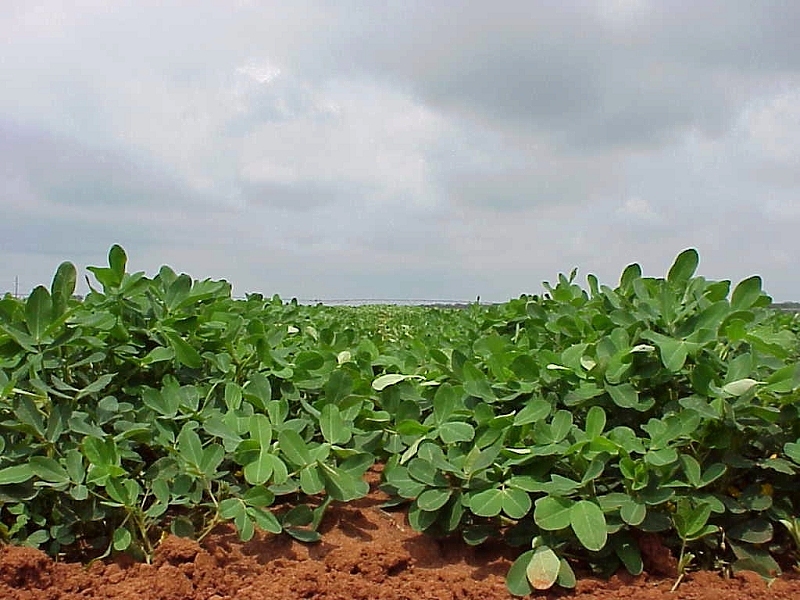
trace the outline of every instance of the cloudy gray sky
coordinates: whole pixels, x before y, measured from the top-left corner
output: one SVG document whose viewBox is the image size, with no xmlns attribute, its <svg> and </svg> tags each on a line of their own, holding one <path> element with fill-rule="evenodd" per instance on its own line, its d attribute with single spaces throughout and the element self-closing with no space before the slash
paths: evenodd
<svg viewBox="0 0 800 600">
<path fill-rule="evenodd" d="M 155 273 L 162 263 L 194 276 L 229 279 L 236 293 L 255 292 L 308 299 L 387 298 L 502 300 L 541 290 L 540 283 L 575 267 L 613 285 L 626 264 L 639 261 L 648 275 L 663 275 L 676 254 L 690 245 L 699 249 L 704 276 L 737 280 L 758 272 L 776 300 L 800 300 L 800 35 L 800 1 L 730 0 L 465 1 L 443 0 L 321 1 L 3 0 L 0 17 L 0 292 L 49 282 L 59 262 L 71 259 L 79 268 L 104 262 L 110 244 L 121 243 L 128 251 L 130 269 Z"/>
</svg>

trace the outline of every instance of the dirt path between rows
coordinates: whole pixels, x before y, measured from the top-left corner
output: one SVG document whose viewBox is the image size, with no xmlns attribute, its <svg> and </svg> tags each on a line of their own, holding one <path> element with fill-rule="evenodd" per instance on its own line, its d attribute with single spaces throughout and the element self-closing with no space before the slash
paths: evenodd
<svg viewBox="0 0 800 600">
<path fill-rule="evenodd" d="M 15 547 L 0 547 L 0 600 L 267 600 L 278 599 L 373 600 L 377 599 L 490 600 L 514 598 L 507 592 L 503 578 L 516 554 L 503 546 L 470 547 L 458 542 L 443 542 L 414 532 L 407 524 L 404 514 L 384 512 L 379 506 L 386 498 L 375 488 L 368 497 L 348 505 L 330 507 L 321 527 L 323 542 L 306 546 L 287 537 L 257 534 L 253 540 L 242 544 L 230 528 L 222 528 L 200 543 L 170 536 L 162 543 L 152 565 L 134 564 L 124 560 L 92 564 L 88 569 L 79 564 L 55 562 L 37 550 Z M 800 575 L 791 572 L 768 587 L 756 574 L 744 573 L 727 580 L 714 573 L 691 573 L 674 594 L 669 591 L 674 579 L 646 574 L 636 578 L 621 574 L 607 581 L 581 577 L 575 590 L 566 592 L 551 591 L 533 596 L 540 599 L 625 600 L 800 600 Z"/>
</svg>

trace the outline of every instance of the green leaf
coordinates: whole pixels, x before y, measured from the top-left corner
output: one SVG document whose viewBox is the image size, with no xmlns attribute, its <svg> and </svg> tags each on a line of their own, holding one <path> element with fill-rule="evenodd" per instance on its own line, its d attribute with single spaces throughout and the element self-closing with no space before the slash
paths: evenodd
<svg viewBox="0 0 800 600">
<path fill-rule="evenodd" d="M 464 389 L 467 394 L 493 403 L 497 398 L 485 374 L 469 362 L 465 362 L 462 368 L 464 379 Z"/>
<path fill-rule="evenodd" d="M 702 487 L 706 486 L 718 479 L 726 473 L 727 468 L 724 464 L 720 463 L 712 463 L 704 472 L 702 476 Z"/>
<path fill-rule="evenodd" d="M 72 482 L 75 483 L 82 483 L 85 476 L 85 471 L 83 463 L 83 457 L 78 450 L 73 449 L 68 451 L 66 454 L 66 469 Z"/>
<path fill-rule="evenodd" d="M 503 489 L 502 510 L 510 518 L 518 520 L 523 518 L 531 509 L 532 503 L 531 499 L 527 492 L 520 489 L 510 488 Z"/>
<path fill-rule="evenodd" d="M 730 545 L 738 560 L 734 562 L 732 566 L 734 573 L 747 570 L 756 572 L 764 578 L 770 580 L 778 577 L 781 573 L 781 568 L 775 560 L 765 548 L 761 548 L 753 545 L 731 541 Z"/>
<path fill-rule="evenodd" d="M 761 383 L 761 382 L 748 378 L 743 378 L 724 385 L 722 389 L 725 393 L 734 396 L 739 396 L 743 395 Z"/>
<path fill-rule="evenodd" d="M 305 442 L 297 432 L 289 429 L 285 429 L 279 433 L 278 440 L 280 451 L 287 457 L 289 461 L 298 466 L 306 466 L 313 462 L 307 446 Z"/>
<path fill-rule="evenodd" d="M 110 248 L 108 256 L 109 266 L 117 282 L 117 286 L 121 283 L 125 274 L 127 262 L 127 256 L 123 248 L 119 244 L 115 244 Z"/>
<path fill-rule="evenodd" d="M 342 417 L 339 408 L 333 404 L 327 404 L 322 408 L 319 420 L 320 429 L 325 440 L 330 443 L 336 445 L 345 444 L 351 440 L 352 433 L 346 422 Z"/>
<path fill-rule="evenodd" d="M 517 596 L 525 596 L 533 591 L 527 576 L 527 569 L 535 550 L 530 550 L 520 555 L 514 562 L 508 572 L 506 578 L 506 586 L 510 593 Z"/>
<path fill-rule="evenodd" d="M 270 478 L 273 472 L 273 457 L 266 448 L 262 448 L 255 460 L 244 466 L 243 473 L 246 481 L 252 485 L 261 485 L 267 482 Z"/>
<path fill-rule="evenodd" d="M 677 511 L 673 517 L 676 531 L 681 538 L 687 540 L 692 540 L 704 529 L 711 514 L 711 506 L 706 503 L 702 503 L 693 508 L 688 502 L 678 502 Z"/>
<path fill-rule="evenodd" d="M 437 469 L 431 462 L 420 457 L 416 457 L 409 462 L 408 468 L 407 472 L 412 478 L 429 486 L 436 487 L 447 487 L 449 482 Z"/>
<path fill-rule="evenodd" d="M 32 469 L 29 465 L 25 464 L 23 465 L 16 465 L 0 469 L 0 485 L 5 485 L 22 483 L 27 481 L 33 477 L 34 473 Z"/>
<path fill-rule="evenodd" d="M 678 460 L 678 454 L 674 448 L 669 447 L 656 450 L 648 451 L 645 456 L 645 461 L 652 466 L 661 467 L 673 464 Z"/>
<path fill-rule="evenodd" d="M 231 381 L 225 383 L 224 396 L 225 404 L 229 411 L 234 411 L 240 408 L 243 396 L 242 389 L 239 385 Z"/>
<path fill-rule="evenodd" d="M 321 493 L 325 488 L 325 482 L 321 475 L 320 470 L 315 464 L 301 469 L 299 477 L 301 490 L 307 495 L 311 496 Z"/>
<path fill-rule="evenodd" d="M 248 517 L 262 530 L 275 534 L 280 534 L 282 531 L 282 526 L 275 516 L 269 511 L 262 508 L 248 506 L 245 510 Z"/>
<path fill-rule="evenodd" d="M 244 503 L 238 498 L 226 498 L 219 502 L 219 514 L 224 519 L 232 519 L 238 514 L 243 513 L 245 509 Z"/>
<path fill-rule="evenodd" d="M 85 397 L 96 393 L 105 389 L 115 376 L 115 373 L 109 373 L 100 376 L 94 381 L 79 391 L 75 398 L 79 400 Z"/>
<path fill-rule="evenodd" d="M 595 438 L 601 435 L 605 427 L 606 421 L 606 413 L 600 406 L 592 406 L 586 414 L 585 428 L 587 436 L 591 439 Z"/>
<path fill-rule="evenodd" d="M 656 342 L 660 349 L 662 362 L 665 367 L 672 372 L 677 372 L 681 370 L 684 365 L 688 355 L 686 346 L 683 341 L 671 339 L 663 339 L 660 343 Z"/>
<path fill-rule="evenodd" d="M 294 363 L 296 368 L 299 370 L 308 371 L 313 371 L 322 368 L 326 362 L 324 358 L 319 352 L 308 350 L 299 352 L 296 356 Z"/>
<path fill-rule="evenodd" d="M 560 567 L 556 583 L 561 587 L 569 589 L 575 588 L 577 583 L 577 578 L 572 568 L 566 559 L 562 558 L 560 560 Z"/>
<path fill-rule="evenodd" d="M 611 397 L 613 402 L 621 408 L 635 408 L 639 403 L 639 398 L 638 391 L 629 383 L 613 386 L 607 384 L 605 388 Z"/>
<path fill-rule="evenodd" d="M 559 442 L 565 438 L 570 432 L 573 426 L 573 418 L 571 412 L 564 410 L 557 411 L 552 420 L 550 426 L 553 442 Z"/>
<path fill-rule="evenodd" d="M 549 531 L 561 530 L 570 526 L 571 520 L 571 509 L 573 505 L 573 501 L 567 499 L 554 496 L 545 496 L 536 501 L 534 512 L 534 521 L 541 529 Z"/>
<path fill-rule="evenodd" d="M 303 527 L 284 526 L 283 531 L 296 540 L 306 544 L 319 542 L 322 538 L 321 534 L 315 530 Z"/>
<path fill-rule="evenodd" d="M 634 527 L 640 525 L 645 519 L 647 512 L 646 505 L 631 498 L 630 498 L 620 506 L 620 516 L 625 523 Z"/>
<path fill-rule="evenodd" d="M 607 526 L 604 514 L 601 509 L 596 503 L 586 500 L 582 500 L 575 503 L 570 510 L 570 524 L 576 536 L 583 546 L 589 550 L 598 551 L 602 549 L 606 542 L 607 538 Z"/>
<path fill-rule="evenodd" d="M 44 424 L 41 413 L 31 398 L 27 396 L 23 396 L 18 402 L 16 406 L 16 416 L 19 421 L 32 428 L 40 438 L 45 437 Z"/>
<path fill-rule="evenodd" d="M 397 431 L 400 435 L 407 436 L 424 436 L 430 431 L 430 427 L 422 424 L 412 419 L 405 419 L 397 424 Z"/>
<path fill-rule="evenodd" d="M 625 268 L 622 273 L 620 278 L 619 287 L 628 290 L 632 286 L 634 281 L 641 278 L 642 274 L 641 266 L 637 263 L 632 263 Z"/>
<path fill-rule="evenodd" d="M 257 408 L 262 411 L 266 410 L 267 405 L 272 399 L 272 386 L 267 376 L 262 373 L 251 373 L 249 380 L 244 389 L 245 398 Z"/>
<path fill-rule="evenodd" d="M 130 532 L 127 528 L 122 527 L 115 529 L 113 536 L 113 548 L 117 551 L 124 551 L 128 549 L 132 542 L 132 536 Z"/>
<path fill-rule="evenodd" d="M 436 522 L 438 515 L 438 511 L 424 511 L 415 503 L 409 508 L 408 515 L 408 522 L 415 531 L 424 531 Z"/>
<path fill-rule="evenodd" d="M 173 360 L 175 357 L 175 352 L 172 347 L 158 346 L 150 351 L 149 353 L 142 358 L 141 364 L 144 366 L 153 364 L 159 362 L 165 362 Z"/>
<path fill-rule="evenodd" d="M 0 324 L 0 331 L 5 333 L 21 347 L 25 350 L 35 355 L 39 350 L 35 347 L 35 342 L 33 338 L 15 327 L 9 327 L 1 323 Z"/>
<path fill-rule="evenodd" d="M 178 450 L 182 458 L 188 463 L 199 470 L 203 459 L 203 452 L 201 440 L 196 432 L 187 425 L 182 428 L 178 438 Z"/>
<path fill-rule="evenodd" d="M 57 269 L 51 284 L 51 295 L 53 307 L 53 317 L 60 317 L 65 311 L 68 303 L 75 291 L 77 276 L 77 272 L 75 266 L 70 262 L 62 262 Z"/>
<path fill-rule="evenodd" d="M 192 284 L 191 277 L 185 274 L 181 274 L 168 287 L 165 294 L 165 303 L 169 311 L 175 310 L 188 296 L 191 290 Z"/>
<path fill-rule="evenodd" d="M 344 370 L 339 369 L 332 372 L 328 381 L 324 387 L 325 397 L 328 402 L 337 403 L 341 402 L 351 394 L 353 390 L 353 378 Z M 350 360 L 349 356 L 344 360 L 342 354 L 349 354 L 348 351 L 343 351 L 338 358 L 339 365 Z"/>
<path fill-rule="evenodd" d="M 445 383 L 438 388 L 434 396 L 433 402 L 434 416 L 434 420 L 436 424 L 440 425 L 444 423 L 449 419 L 456 407 L 458 398 L 456 392 L 450 384 Z"/>
<path fill-rule="evenodd" d="M 433 488 L 426 490 L 421 494 L 420 494 L 416 501 L 419 508 L 425 511 L 435 511 L 444 506 L 451 496 L 451 490 L 439 488 Z"/>
<path fill-rule="evenodd" d="M 685 474 L 689 483 L 692 487 L 698 488 L 702 487 L 701 470 L 701 466 L 695 458 L 689 455 L 684 454 L 679 457 Z"/>
<path fill-rule="evenodd" d="M 257 414 L 250 417 L 249 430 L 251 439 L 255 440 L 262 449 L 266 450 L 270 448 L 272 441 L 272 426 L 266 415 L 261 414 Z"/>
<path fill-rule="evenodd" d="M 383 375 L 375 379 L 372 384 L 372 388 L 377 391 L 381 391 L 400 382 L 412 379 L 417 379 L 424 380 L 423 376 L 415 375 L 410 375 L 396 374 L 392 373 Z"/>
<path fill-rule="evenodd" d="M 756 275 L 743 280 L 736 286 L 731 296 L 731 307 L 734 311 L 750 309 L 757 301 L 761 295 L 762 291 L 762 281 L 760 277 Z"/>
<path fill-rule="evenodd" d="M 323 463 L 319 464 L 320 471 L 326 483 L 325 488 L 328 494 L 334 499 L 343 502 L 348 502 L 365 496 L 369 491 L 369 487 L 366 482 L 353 476 L 347 472 Z"/>
<path fill-rule="evenodd" d="M 538 590 L 545 590 L 551 588 L 555 583 L 561 569 L 561 562 L 559 558 L 553 550 L 547 546 L 540 546 L 535 548 L 526 568 L 526 572 L 527 578 L 533 589 Z"/>
<path fill-rule="evenodd" d="M 43 286 L 37 286 L 26 300 L 25 309 L 25 319 L 29 334 L 33 339 L 34 343 L 38 344 L 42 342 L 45 334 L 53 319 L 53 308 L 51 296 L 47 289 Z"/>
<path fill-rule="evenodd" d="M 696 249 L 691 248 L 685 250 L 678 255 L 668 272 L 667 279 L 669 283 L 683 287 L 685 287 L 686 283 L 691 279 L 695 272 L 699 263 L 699 255 Z"/>
<path fill-rule="evenodd" d="M 36 476 L 43 480 L 51 483 L 60 484 L 69 483 L 70 477 L 66 470 L 55 459 L 39 456 L 34 456 L 29 461 L 30 467 Z"/>
<path fill-rule="evenodd" d="M 746 521 L 738 522 L 728 529 L 726 533 L 732 539 L 754 544 L 763 544 L 771 541 L 774 533 L 772 524 L 766 519 L 761 517 L 757 517 Z"/>
<path fill-rule="evenodd" d="M 499 488 L 491 488 L 470 496 L 469 504 L 471 511 L 476 515 L 484 517 L 493 517 L 499 515 L 503 508 L 504 493 Z"/>
<path fill-rule="evenodd" d="M 305 527 L 311 524 L 313 517 L 313 512 L 310 506 L 306 504 L 301 504 L 295 507 L 294 507 L 284 514 L 281 520 L 284 527 L 290 526 L 297 527 Z"/>
<path fill-rule="evenodd" d="M 195 369 L 200 368 L 203 363 L 202 358 L 196 349 L 187 342 L 179 335 L 173 332 L 165 332 L 165 335 L 170 343 L 175 353 L 175 357 L 179 363 L 187 367 Z"/>
<path fill-rule="evenodd" d="M 438 428 L 438 434 L 444 444 L 451 444 L 459 442 L 467 442 L 472 440 L 475 434 L 475 430 L 470 424 L 456 421 L 442 423 Z"/>
<path fill-rule="evenodd" d="M 615 551 L 627 570 L 631 575 L 638 576 L 643 572 L 643 560 L 638 546 L 632 538 L 627 534 L 616 536 L 612 539 Z"/>
<path fill-rule="evenodd" d="M 514 417 L 514 425 L 519 426 L 537 422 L 546 418 L 549 414 L 551 410 L 551 404 L 542 398 L 536 398 L 529 401 Z"/>
<path fill-rule="evenodd" d="M 225 448 L 229 450 L 235 450 L 242 439 L 237 433 L 235 429 L 220 417 L 216 416 L 205 420 L 203 424 L 203 430 L 211 436 L 222 439 Z"/>
<path fill-rule="evenodd" d="M 797 463 L 800 464 L 800 439 L 796 442 L 789 442 L 784 445 L 784 453 L 790 458 Z"/>
<path fill-rule="evenodd" d="M 118 450 L 113 440 L 111 439 L 104 440 L 92 437 L 86 437 L 83 442 L 83 451 L 90 464 L 94 466 L 114 466 L 119 465 L 120 460 Z"/>
<path fill-rule="evenodd" d="M 138 502 L 138 498 L 141 492 L 141 488 L 135 480 L 118 478 L 109 478 L 106 484 L 106 490 L 111 498 L 117 502 L 127 507 L 131 508 L 136 506 Z"/>
</svg>

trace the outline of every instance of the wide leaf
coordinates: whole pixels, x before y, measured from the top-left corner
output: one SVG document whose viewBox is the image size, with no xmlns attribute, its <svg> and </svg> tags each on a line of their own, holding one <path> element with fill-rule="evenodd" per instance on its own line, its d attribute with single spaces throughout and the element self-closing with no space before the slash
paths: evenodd
<svg viewBox="0 0 800 600">
<path fill-rule="evenodd" d="M 599 506 L 594 502 L 587 500 L 582 500 L 575 503 L 570 510 L 570 524 L 574 533 L 583 546 L 589 550 L 594 551 L 598 551 L 602 549 L 606 542 L 607 538 L 607 526 L 604 514 Z"/>
</svg>

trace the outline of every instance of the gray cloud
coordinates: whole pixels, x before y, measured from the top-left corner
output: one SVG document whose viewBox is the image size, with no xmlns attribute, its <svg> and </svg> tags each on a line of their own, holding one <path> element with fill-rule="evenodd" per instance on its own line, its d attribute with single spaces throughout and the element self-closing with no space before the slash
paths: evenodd
<svg viewBox="0 0 800 600">
<path fill-rule="evenodd" d="M 680 249 L 697 245 L 706 274 L 737 279 L 761 268 L 776 296 L 800 298 L 800 288 L 790 274 L 800 251 L 797 199 L 800 182 L 800 39 L 793 30 L 800 21 L 800 4 L 789 2 L 611 0 L 555 3 L 500 0 L 489 5 L 455 0 L 322 3 L 314 0 L 213 2 L 59 3 L 11 2 L 0 22 L 0 78 L 0 201 L 3 260 L 0 283 L 23 271 L 32 284 L 48 280 L 61 257 L 98 265 L 113 242 L 127 246 L 133 267 L 154 270 L 164 262 L 197 276 L 229 277 L 238 290 L 315 297 L 439 296 L 500 300 L 538 289 L 539 282 L 577 265 L 613 283 L 626 263 L 639 261 L 654 274 L 662 274 Z"/>
<path fill-rule="evenodd" d="M 541 132 L 572 148 L 623 145 L 648 146 L 665 142 L 693 126 L 717 134 L 726 126 L 749 91 L 766 80 L 774 80 L 800 68 L 800 44 L 791 24 L 800 21 L 800 6 L 787 2 L 747 3 L 721 2 L 688 3 L 662 2 L 536 4 L 503 0 L 488 5 L 454 2 L 427 3 L 415 2 L 390 3 L 390 7 L 359 12 L 359 36 L 341 38 L 339 47 L 349 59 L 344 65 L 357 64 L 372 76 L 395 78 L 438 106 L 507 126 Z"/>
<path fill-rule="evenodd" d="M 63 136 L 54 135 L 40 129 L 16 126 L 12 123 L 0 121 L 0 155 L 2 184 L 7 195 L 21 194 L 32 208 L 37 201 L 67 207 L 157 207 L 183 205 L 189 207 L 203 200 L 202 196 L 189 189 L 177 178 L 166 173 L 157 165 L 148 164 L 142 159 L 108 147 L 88 145 Z"/>
</svg>

